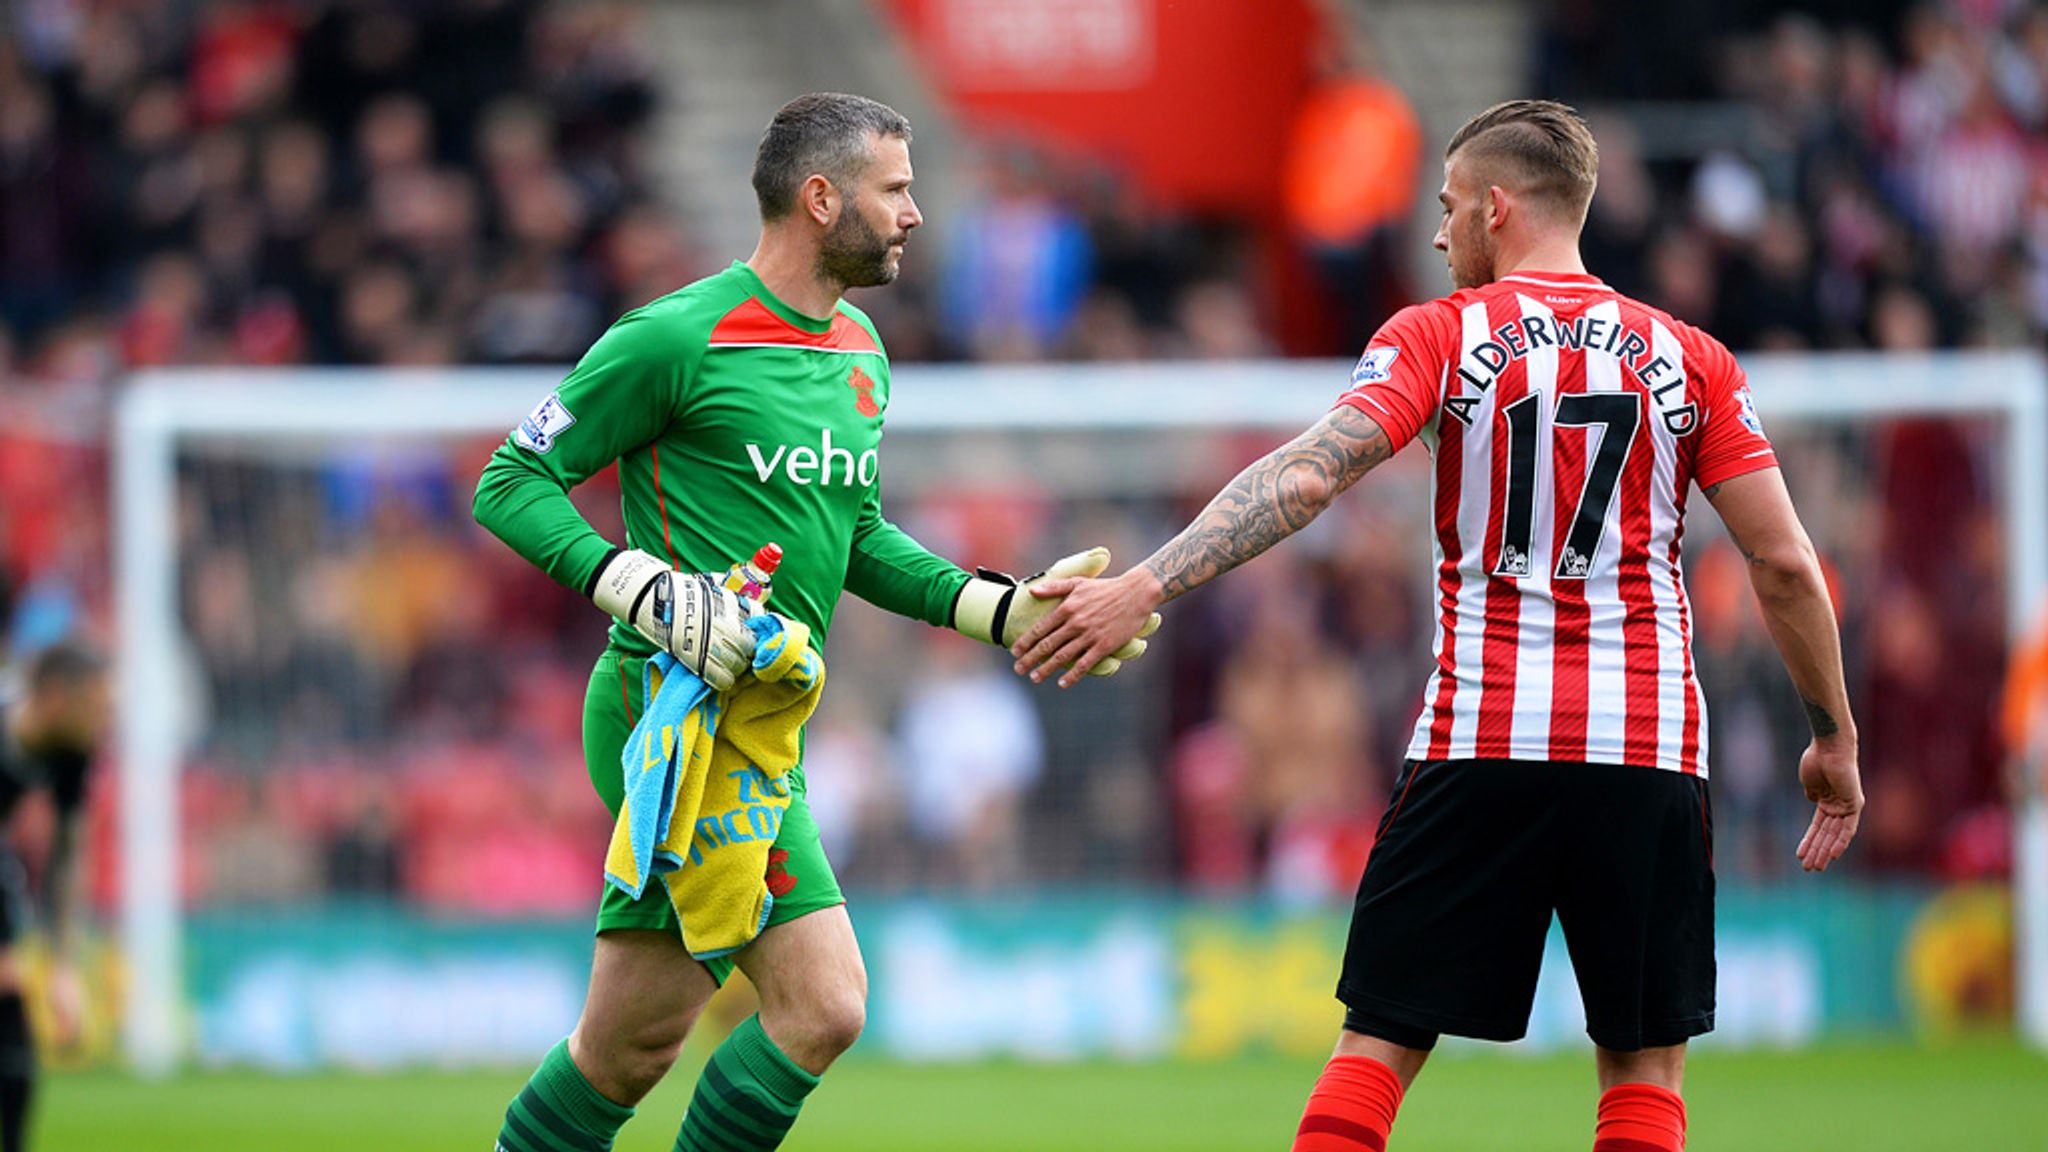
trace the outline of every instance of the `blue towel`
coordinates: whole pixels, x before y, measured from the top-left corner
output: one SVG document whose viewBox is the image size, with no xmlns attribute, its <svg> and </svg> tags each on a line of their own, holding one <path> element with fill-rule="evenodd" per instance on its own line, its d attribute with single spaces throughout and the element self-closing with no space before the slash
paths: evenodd
<svg viewBox="0 0 2048 1152">
<path fill-rule="evenodd" d="M 623 801 L 606 864 L 606 880 L 637 900 L 657 873 L 681 868 L 683 859 L 657 848 L 667 836 L 675 811 L 678 787 L 699 751 L 714 738 L 723 703 L 706 682 L 666 652 L 658 652 L 644 661 L 642 699 L 648 703 L 622 749 Z"/>
</svg>

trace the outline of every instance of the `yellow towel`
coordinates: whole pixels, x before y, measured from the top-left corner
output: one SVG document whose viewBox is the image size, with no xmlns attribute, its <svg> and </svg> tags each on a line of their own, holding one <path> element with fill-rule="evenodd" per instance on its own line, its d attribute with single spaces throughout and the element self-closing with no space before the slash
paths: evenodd
<svg viewBox="0 0 2048 1152">
<path fill-rule="evenodd" d="M 636 858 L 630 805 L 622 806 L 607 858 L 607 874 L 631 892 L 625 877 L 643 884 L 647 867 L 662 878 L 679 917 L 683 941 L 694 957 L 707 960 L 743 948 L 764 928 L 774 900 L 765 882 L 769 852 L 791 797 L 787 775 L 799 759 L 802 726 L 815 709 L 824 683 L 824 661 L 810 645 L 806 625 L 769 614 L 759 618 L 754 673 L 721 698 L 703 691 L 700 683 L 663 683 L 657 691 L 680 692 L 692 705 L 682 723 L 659 725 L 661 749 L 655 749 L 655 725 L 644 723 L 629 740 L 626 770 L 643 772 L 674 765 L 673 807 L 645 868 Z M 679 666 L 666 672 L 665 681 L 696 681 Z"/>
</svg>

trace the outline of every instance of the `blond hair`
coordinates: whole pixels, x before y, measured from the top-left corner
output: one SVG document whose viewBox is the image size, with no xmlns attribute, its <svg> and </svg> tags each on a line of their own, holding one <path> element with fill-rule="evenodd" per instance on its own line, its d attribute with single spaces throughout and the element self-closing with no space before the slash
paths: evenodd
<svg viewBox="0 0 2048 1152">
<path fill-rule="evenodd" d="M 1599 152 L 1589 128 L 1573 108 L 1555 101 L 1515 100 L 1497 104 L 1466 122 L 1452 138 L 1445 153 L 1447 159 L 1463 154 L 1469 163 L 1480 165 L 1482 184 L 1504 186 L 1552 209 L 1560 219 L 1582 225 L 1596 185 Z"/>
</svg>

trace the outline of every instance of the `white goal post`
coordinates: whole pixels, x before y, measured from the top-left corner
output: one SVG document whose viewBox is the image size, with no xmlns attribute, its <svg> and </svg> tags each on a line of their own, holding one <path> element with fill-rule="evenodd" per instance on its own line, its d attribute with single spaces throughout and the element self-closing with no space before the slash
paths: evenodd
<svg viewBox="0 0 2048 1152">
<path fill-rule="evenodd" d="M 133 376 L 119 398 L 113 447 L 118 651 L 122 943 L 131 976 L 123 1031 L 128 1058 L 145 1075 L 167 1075 L 184 1055 L 178 839 L 180 627 L 175 548 L 177 457 L 191 443 L 494 436 L 508 431 L 563 375 L 556 369 L 421 370 L 157 369 Z M 1318 419 L 1347 380 L 1350 364 L 1330 361 L 1271 361 L 1246 363 L 1155 363 L 1138 365 L 900 366 L 890 412 L 890 433 L 1116 430 L 1130 432 L 1255 429 L 1294 433 Z M 1854 420 L 1921 414 L 1992 416 L 2004 421 L 2002 517 L 2007 534 L 2007 617 L 2016 640 L 2033 624 L 2048 585 L 2048 364 L 2032 354 L 1941 353 L 1918 356 L 1859 354 L 1745 356 L 1759 406 L 1766 416 Z M 2017 818 L 2015 888 L 2019 911 L 2020 1017 L 2031 1042 L 2048 1049 L 2048 809 L 2036 795 Z"/>
</svg>

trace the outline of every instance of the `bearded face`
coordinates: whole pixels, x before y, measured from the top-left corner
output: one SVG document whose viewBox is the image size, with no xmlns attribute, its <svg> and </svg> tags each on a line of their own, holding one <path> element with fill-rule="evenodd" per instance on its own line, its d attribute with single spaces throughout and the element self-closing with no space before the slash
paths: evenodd
<svg viewBox="0 0 2048 1152">
<path fill-rule="evenodd" d="M 1454 287 L 1458 289 L 1474 288 L 1489 283 L 1495 278 L 1496 239 L 1485 227 L 1491 192 L 1475 180 L 1456 157 L 1446 163 L 1446 178 L 1439 196 L 1444 211 L 1433 247 L 1443 252 Z"/>
<path fill-rule="evenodd" d="M 1458 289 L 1475 288 L 1494 281 L 1495 251 L 1494 240 L 1485 227 L 1484 202 L 1463 213 L 1463 220 L 1457 219 L 1455 213 L 1451 228 L 1452 236 L 1446 252 L 1452 283 Z"/>
<path fill-rule="evenodd" d="M 848 288 L 886 285 L 899 275 L 901 246 L 907 238 L 907 230 L 887 238 L 860 212 L 858 203 L 849 202 L 846 209 L 825 235 L 820 251 L 820 267 L 826 277 Z"/>
<path fill-rule="evenodd" d="M 911 230 L 919 226 L 923 219 L 910 192 L 912 175 L 907 142 L 899 137 L 870 137 L 867 160 L 858 170 L 834 181 L 842 195 L 840 214 L 827 231 L 819 248 L 819 268 L 822 276 L 846 289 L 890 284 L 899 273 L 902 254 Z"/>
</svg>

